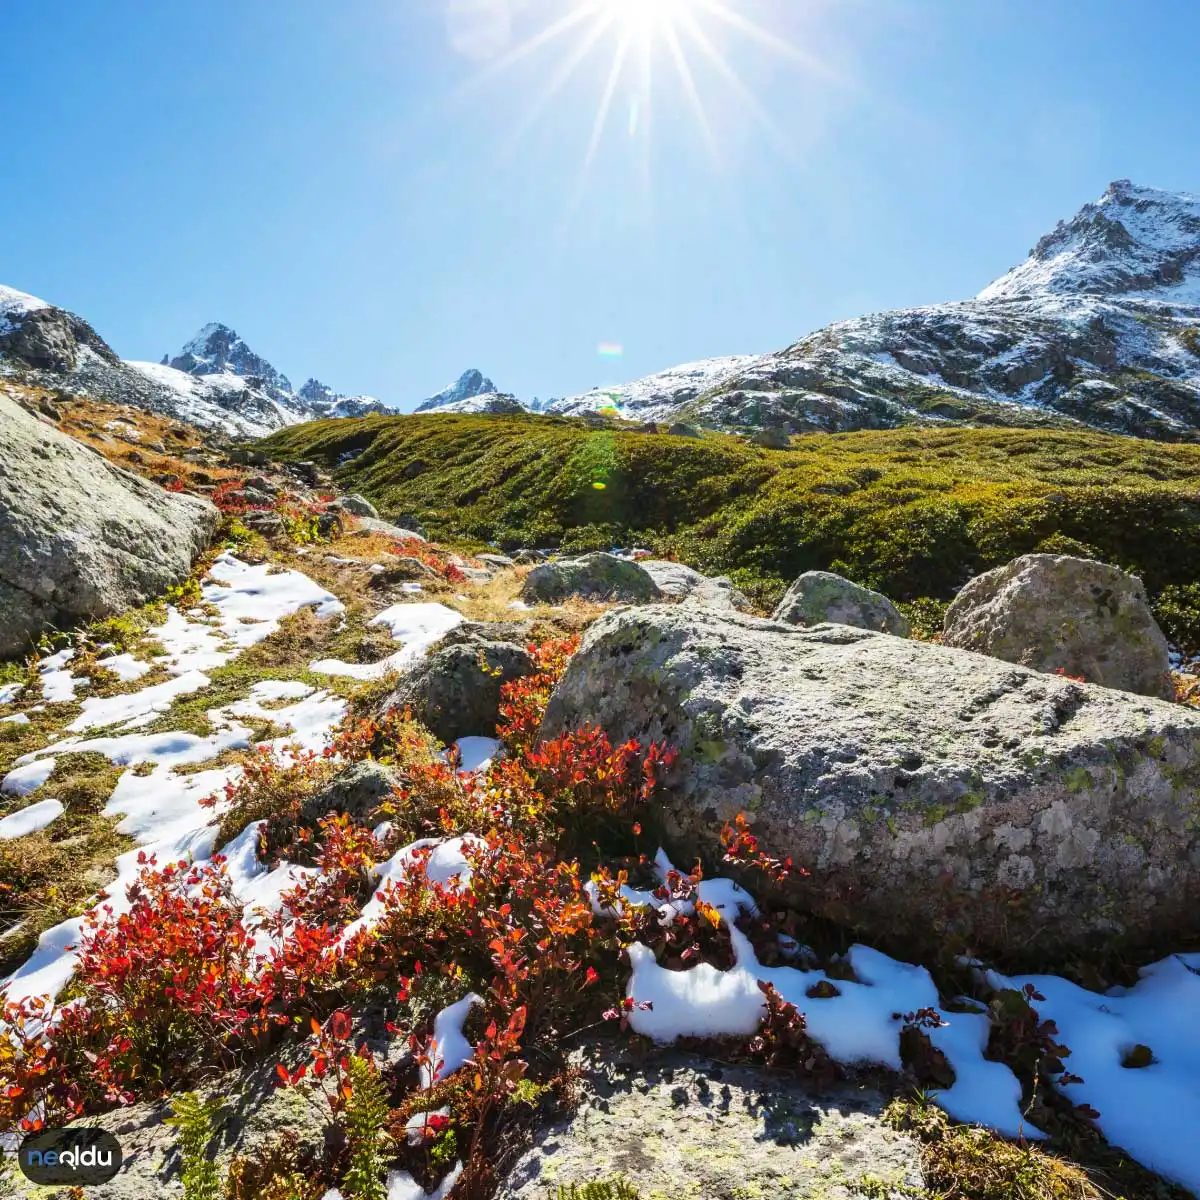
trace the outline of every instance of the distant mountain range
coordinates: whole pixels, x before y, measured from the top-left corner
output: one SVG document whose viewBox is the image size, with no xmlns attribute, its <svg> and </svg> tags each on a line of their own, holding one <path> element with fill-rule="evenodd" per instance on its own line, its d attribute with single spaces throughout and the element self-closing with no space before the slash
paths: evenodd
<svg viewBox="0 0 1200 1200">
<path fill-rule="evenodd" d="M 1038 242 L 1026 260 L 969 300 L 884 313 L 834 323 L 773 354 L 708 358 L 622 385 L 527 405 L 474 369 L 416 407 L 418 412 L 551 413 L 575 415 L 603 409 L 637 421 L 686 422 L 725 430 L 775 428 L 790 432 L 892 427 L 915 421 L 1025 425 L 1077 424 L 1169 440 L 1200 440 L 1200 197 L 1117 182 Z M 298 389 L 227 326 L 207 325 L 175 356 L 156 363 L 123 362 L 84 320 L 31 296 L 0 287 L 0 372 L 25 374 L 49 386 L 138 405 L 237 436 L 251 436 L 313 418 L 395 411 L 374 397 L 343 395 L 313 378 Z"/>
</svg>

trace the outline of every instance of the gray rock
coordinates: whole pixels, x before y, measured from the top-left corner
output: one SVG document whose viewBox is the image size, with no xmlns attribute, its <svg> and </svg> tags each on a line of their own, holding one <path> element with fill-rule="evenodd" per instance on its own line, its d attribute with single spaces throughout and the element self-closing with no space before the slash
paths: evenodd
<svg viewBox="0 0 1200 1200">
<path fill-rule="evenodd" d="M 267 466 L 270 460 L 266 452 L 259 450 L 236 446 L 229 449 L 226 456 L 230 462 L 240 465 L 261 466 Z"/>
<path fill-rule="evenodd" d="M 364 760 L 343 770 L 326 786 L 305 801 L 301 809 L 301 821 L 314 825 L 323 817 L 331 813 L 342 813 L 352 818 L 356 823 L 364 825 L 370 824 L 372 812 L 391 795 L 400 782 L 398 775 L 390 768 L 373 760 Z"/>
<path fill-rule="evenodd" d="M 975 654 L 834 624 L 804 629 L 702 608 L 651 606 L 607 612 L 590 629 L 550 702 L 541 733 L 550 737 L 593 721 L 618 742 L 631 738 L 672 744 L 682 752 L 663 817 L 684 858 L 697 850 L 718 864 L 717 835 L 725 821 L 745 811 L 767 852 L 791 858 L 813 874 L 795 889 L 818 910 L 866 930 L 869 937 L 931 953 L 955 944 L 985 954 L 1112 950 L 1115 937 L 1130 945 L 1200 936 L 1200 800 L 1200 712 L 1040 673 Z"/>
<path fill-rule="evenodd" d="M 678 422 L 673 424 L 668 428 L 667 433 L 672 436 L 678 436 L 692 438 L 700 438 L 702 435 L 700 430 L 697 426 L 683 422 Z"/>
<path fill-rule="evenodd" d="M 375 507 L 364 497 L 356 493 L 343 496 L 334 501 L 331 506 L 355 516 L 379 519 L 379 514 Z"/>
<path fill-rule="evenodd" d="M 281 516 L 276 511 L 259 511 L 244 513 L 239 519 L 247 528 L 268 537 L 284 533 L 284 528 Z"/>
<path fill-rule="evenodd" d="M 147 601 L 186 578 L 194 560 L 211 538 L 220 514 L 210 502 L 193 495 L 169 492 L 114 466 L 92 450 L 35 418 L 0 394 L 0 659 L 25 652 L 43 629 L 111 615 Z"/>
<path fill-rule="evenodd" d="M 821 571 L 810 571 L 800 576 L 790 587 L 773 614 L 773 619 L 791 624 L 812 625 L 831 622 L 908 637 L 912 631 L 909 622 L 887 597 L 835 574 Z"/>
<path fill-rule="evenodd" d="M 528 603 L 557 603 L 572 595 L 588 599 L 643 603 L 659 598 L 661 594 L 651 575 L 637 563 L 605 553 L 593 553 L 579 558 L 558 560 L 540 565 L 527 576 L 522 589 L 522 599 Z"/>
<path fill-rule="evenodd" d="M 548 556 L 545 552 L 528 548 L 521 548 L 514 551 L 513 560 L 516 565 L 537 565 L 545 561 Z"/>
<path fill-rule="evenodd" d="M 880 1120 L 887 1098 L 873 1088 L 842 1085 L 817 1092 L 785 1074 L 724 1065 L 691 1056 L 666 1054 L 642 1066 L 594 1059 L 582 1070 L 580 1106 L 571 1116 L 536 1134 L 535 1142 L 499 1185 L 499 1200 L 544 1200 L 563 1189 L 621 1176 L 646 1196 L 713 1198 L 780 1196 L 849 1200 L 866 1195 L 910 1195 L 923 1185 L 919 1145 Z"/>
<path fill-rule="evenodd" d="M 477 585 L 483 585 L 493 581 L 494 574 L 490 569 L 473 567 L 466 565 L 461 565 L 458 568 L 470 583 Z"/>
<path fill-rule="evenodd" d="M 710 578 L 683 564 L 664 560 L 640 560 L 638 565 L 651 576 L 663 596 L 706 606 L 729 610 L 748 611 L 751 607 L 747 598 L 725 577 Z"/>
<path fill-rule="evenodd" d="M 409 540 L 426 541 L 424 533 L 385 520 L 368 517 L 360 517 L 357 522 L 359 529 L 365 529 L 391 537 L 401 541 Z"/>
<path fill-rule="evenodd" d="M 498 719 L 502 684 L 532 673 L 535 665 L 517 626 L 469 623 L 453 631 L 402 679 L 396 690 L 384 701 L 383 710 L 410 705 L 414 716 L 446 745 L 464 736 L 493 736 Z"/>
<path fill-rule="evenodd" d="M 386 518 L 392 525 L 417 534 L 423 539 L 428 539 L 428 534 L 422 522 L 414 515 L 410 513 L 387 513 Z"/>
<path fill-rule="evenodd" d="M 506 555 L 494 553 L 481 553 L 474 556 L 479 561 L 490 567 L 498 569 L 505 569 L 513 567 L 516 565 L 515 561 Z"/>
<path fill-rule="evenodd" d="M 1149 609 L 1141 580 L 1109 565 L 1088 559 L 1033 553 L 972 579 L 960 592 L 945 614 L 944 642 L 1047 672 L 1060 672 L 1111 688 L 1171 699 L 1175 688 L 1170 677 L 1167 641 Z"/>
<path fill-rule="evenodd" d="M 785 450 L 790 449 L 791 443 L 787 430 L 780 426 L 770 426 L 755 433 L 751 439 L 753 444 L 763 448 Z"/>
</svg>

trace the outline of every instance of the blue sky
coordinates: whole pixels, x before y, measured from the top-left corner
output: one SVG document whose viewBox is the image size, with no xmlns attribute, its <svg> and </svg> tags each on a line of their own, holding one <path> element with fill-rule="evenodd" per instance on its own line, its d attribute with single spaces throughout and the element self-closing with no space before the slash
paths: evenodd
<svg viewBox="0 0 1200 1200">
<path fill-rule="evenodd" d="M 298 384 L 307 375 L 408 408 L 472 365 L 524 398 L 569 394 L 710 355 L 776 350 L 822 324 L 866 311 L 967 297 L 1021 259 L 1036 239 L 1115 179 L 1200 192 L 1195 46 L 1200 43 L 1200 3 L 1175 0 L 722 0 L 769 37 L 755 36 L 690 0 L 693 21 L 720 58 L 718 66 L 682 26 L 675 31 L 707 120 L 708 137 L 678 73 L 665 27 L 634 35 L 602 131 L 596 119 L 625 24 L 618 17 L 581 58 L 586 22 L 504 66 L 504 55 L 591 0 L 4 0 L 0 7 L 0 77 L 5 110 L 0 158 L 0 280 L 82 314 L 127 358 L 160 358 L 209 320 L 227 322 Z M 598 356 L 601 342 L 625 347 L 618 361 Z M 549 101 L 537 102 L 560 72 L 566 79 Z"/>
</svg>

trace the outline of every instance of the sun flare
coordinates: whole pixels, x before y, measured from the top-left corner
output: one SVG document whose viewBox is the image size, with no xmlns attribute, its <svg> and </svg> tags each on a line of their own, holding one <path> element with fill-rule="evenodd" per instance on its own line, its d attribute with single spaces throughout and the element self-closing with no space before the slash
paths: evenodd
<svg viewBox="0 0 1200 1200">
<path fill-rule="evenodd" d="M 673 27 L 683 14 L 690 0 L 602 0 L 600 11 L 608 10 L 609 17 L 619 25 L 624 33 L 639 40 L 647 40 Z"/>
</svg>

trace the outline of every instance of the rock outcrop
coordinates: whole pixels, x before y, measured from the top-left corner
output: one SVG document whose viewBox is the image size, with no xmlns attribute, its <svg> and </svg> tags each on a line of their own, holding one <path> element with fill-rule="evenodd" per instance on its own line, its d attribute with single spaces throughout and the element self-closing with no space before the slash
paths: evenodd
<svg viewBox="0 0 1200 1200">
<path fill-rule="evenodd" d="M 1175 687 L 1169 675 L 1168 645 L 1150 610 L 1141 580 L 1105 563 L 1063 555 L 1031 554 L 970 580 L 945 613 L 944 643 L 1044 671 L 1080 677 L 1102 686 L 1171 699 Z"/>
<path fill-rule="evenodd" d="M 0 395 L 0 658 L 26 652 L 43 629 L 101 617 L 141 604 L 185 579 L 215 530 L 219 513 L 211 503 L 193 495 L 170 493 L 112 465 L 95 452 L 39 420 L 8 399 Z"/>
<path fill-rule="evenodd" d="M 830 622 L 888 633 L 901 637 L 908 637 L 912 631 L 909 622 L 887 597 L 830 572 L 810 571 L 800 576 L 790 587 L 773 614 L 773 620 L 805 626 Z"/>
<path fill-rule="evenodd" d="M 919 1145 L 880 1120 L 887 1098 L 872 1088 L 840 1084 L 818 1093 L 780 1072 L 765 1072 L 671 1053 L 642 1066 L 611 1060 L 611 1049 L 606 1059 L 582 1065 L 579 1110 L 540 1134 L 536 1145 L 521 1158 L 499 1187 L 500 1200 L 542 1200 L 603 1179 L 624 1178 L 645 1196 L 746 1197 L 776 1195 L 835 1198 L 871 1194 L 894 1196 L 915 1194 L 923 1183 Z"/>
<path fill-rule="evenodd" d="M 400 682 L 396 690 L 384 701 L 384 709 L 411 707 L 415 717 L 447 745 L 464 736 L 492 736 L 498 720 L 502 684 L 534 672 L 534 662 L 528 650 L 528 626 L 469 623 L 456 627 Z"/>
<path fill-rule="evenodd" d="M 683 564 L 666 560 L 641 560 L 638 564 L 653 580 L 663 597 L 728 610 L 748 611 L 751 607 L 748 599 L 736 589 L 727 577 L 710 578 Z"/>
<path fill-rule="evenodd" d="M 594 600 L 642 603 L 660 598 L 660 590 L 648 572 L 635 562 L 605 553 L 592 553 L 579 558 L 558 560 L 538 566 L 527 576 L 522 589 L 522 599 L 528 603 L 557 603 L 571 596 Z"/>
<path fill-rule="evenodd" d="M 591 720 L 615 738 L 670 743 L 682 751 L 663 817 L 682 859 L 695 850 L 718 860 L 717 833 L 737 812 L 747 813 L 765 848 L 813 872 L 798 888 L 820 911 L 871 932 L 872 937 L 935 951 L 950 944 L 1001 958 L 1063 949 L 1082 953 L 1118 938 L 1134 944 L 1200 933 L 1200 801 L 1200 712 L 1040 673 L 967 652 L 833 624 L 804 629 L 705 608 L 647 606 L 608 613 L 592 626 L 552 698 L 541 732 L 550 737 Z"/>
</svg>

